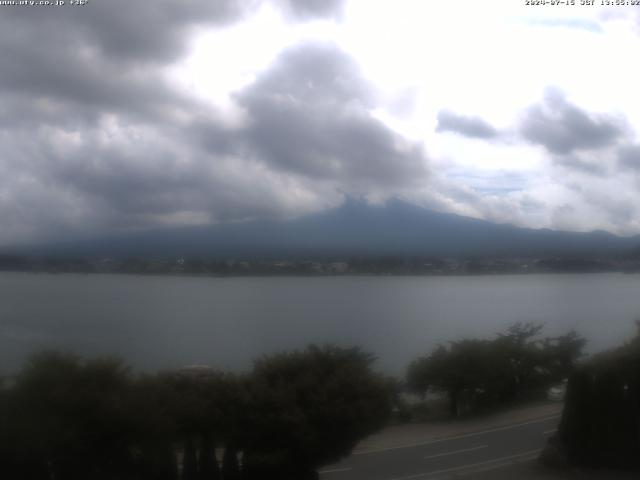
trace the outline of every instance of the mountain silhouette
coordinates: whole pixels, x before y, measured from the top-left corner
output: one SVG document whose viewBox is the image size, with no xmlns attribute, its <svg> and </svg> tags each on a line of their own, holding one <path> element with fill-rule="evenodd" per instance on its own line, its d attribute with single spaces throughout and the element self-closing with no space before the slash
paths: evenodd
<svg viewBox="0 0 640 480">
<path fill-rule="evenodd" d="M 290 220 L 265 220 L 218 224 L 210 226 L 157 229 L 133 234 L 65 242 L 31 248 L 30 253 L 45 255 L 171 257 L 291 257 L 324 256 L 328 257 L 400 255 L 405 256 L 450 256 L 473 255 L 509 256 L 544 255 L 606 255 L 622 253 L 632 250 L 640 245 L 640 237 L 621 237 L 602 231 L 584 233 L 524 228 L 429 210 L 398 200 L 379 206 L 349 199 L 339 208 Z"/>
</svg>

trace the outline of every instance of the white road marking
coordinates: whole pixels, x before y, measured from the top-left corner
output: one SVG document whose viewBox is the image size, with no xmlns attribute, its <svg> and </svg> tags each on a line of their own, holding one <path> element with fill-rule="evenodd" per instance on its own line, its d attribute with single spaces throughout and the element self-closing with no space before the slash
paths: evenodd
<svg viewBox="0 0 640 480">
<path fill-rule="evenodd" d="M 392 447 L 367 450 L 353 452 L 353 455 L 363 455 L 384 452 L 427 445 L 465 438 L 467 438 L 484 434 L 516 428 L 537 423 L 541 423 L 553 419 L 560 418 L 561 414 L 559 414 L 526 422 L 499 427 L 486 430 L 439 439 L 413 443 Z"/>
<path fill-rule="evenodd" d="M 459 450 L 442 453 L 423 457 L 424 459 L 428 459 L 441 457 L 451 455 L 482 449 L 486 448 L 489 446 L 487 445 L 480 445 L 482 446 L 478 446 Z"/>
<path fill-rule="evenodd" d="M 352 470 L 352 468 L 351 467 L 347 467 L 345 468 L 328 469 L 326 470 L 320 471 L 318 472 L 320 475 L 334 473 L 343 472 Z"/>
<path fill-rule="evenodd" d="M 557 429 L 553 429 L 545 431 L 544 430 L 543 435 L 545 435 L 551 434 L 557 432 Z"/>
<path fill-rule="evenodd" d="M 518 463 L 512 460 L 525 461 L 530 457 L 533 458 L 542 450 L 538 449 L 512 455 L 465 465 L 439 470 L 400 477 L 395 477 L 387 480 L 408 480 L 450 473 L 462 472 L 462 471 L 492 464 L 496 467 L 506 465 L 510 463 Z"/>
</svg>

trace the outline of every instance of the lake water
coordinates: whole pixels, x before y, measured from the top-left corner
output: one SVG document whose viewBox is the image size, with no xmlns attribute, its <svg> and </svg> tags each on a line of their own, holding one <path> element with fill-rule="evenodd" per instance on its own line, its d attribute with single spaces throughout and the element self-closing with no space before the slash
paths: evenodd
<svg viewBox="0 0 640 480">
<path fill-rule="evenodd" d="M 640 275 L 607 274 L 438 277 L 324 277 L 242 278 L 0 273 L 0 371 L 14 371 L 29 353 L 45 348 L 70 349 L 83 355 L 116 354 L 138 369 L 149 370 L 193 364 L 206 364 L 239 371 L 250 367 L 251 360 L 262 354 L 285 349 L 302 348 L 311 342 L 361 346 L 377 355 L 379 370 L 400 375 L 411 360 L 429 351 L 436 343 L 468 336 L 489 337 L 516 321 L 546 322 L 546 334 L 560 334 L 574 328 L 589 339 L 591 352 L 617 345 L 635 332 L 634 319 L 640 318 Z"/>
</svg>

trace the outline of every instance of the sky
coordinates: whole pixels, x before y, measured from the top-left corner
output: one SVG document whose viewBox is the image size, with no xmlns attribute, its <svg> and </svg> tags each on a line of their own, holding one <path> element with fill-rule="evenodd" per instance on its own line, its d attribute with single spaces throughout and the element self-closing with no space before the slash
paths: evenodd
<svg viewBox="0 0 640 480">
<path fill-rule="evenodd" d="M 0 246 L 122 233 L 153 228 L 265 219 L 288 219 L 337 207 L 350 197 L 378 205 L 395 198 L 431 209 L 527 227 L 581 231 L 606 230 L 623 235 L 640 234 L 640 70 L 635 59 L 640 51 L 640 6 L 573 5 L 526 5 L 526 1 L 338 0 L 89 0 L 83 5 L 0 5 Z"/>
</svg>

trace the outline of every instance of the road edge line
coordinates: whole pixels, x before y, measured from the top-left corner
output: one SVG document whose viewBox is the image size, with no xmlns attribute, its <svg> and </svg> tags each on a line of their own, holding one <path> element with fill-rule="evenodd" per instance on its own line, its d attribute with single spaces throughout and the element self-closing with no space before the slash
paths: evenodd
<svg viewBox="0 0 640 480">
<path fill-rule="evenodd" d="M 506 430 L 532 424 L 538 423 L 562 417 L 560 413 L 555 415 L 544 417 L 524 422 L 484 430 L 446 437 L 438 438 L 431 440 L 391 447 L 366 450 L 362 451 L 354 451 L 351 455 L 364 455 L 384 452 L 433 444 L 437 443 L 480 435 L 493 432 Z"/>
</svg>

